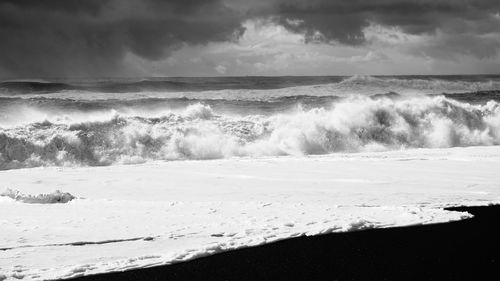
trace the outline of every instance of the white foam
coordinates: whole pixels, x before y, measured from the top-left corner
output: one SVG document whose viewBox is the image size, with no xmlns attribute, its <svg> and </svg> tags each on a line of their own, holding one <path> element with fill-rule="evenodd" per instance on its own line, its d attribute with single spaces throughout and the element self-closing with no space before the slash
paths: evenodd
<svg viewBox="0 0 500 281">
<path fill-rule="evenodd" d="M 439 96 L 395 99 L 383 98 L 375 99 L 363 97 L 350 98 L 335 103 L 328 107 L 305 110 L 300 107 L 293 111 L 266 116 L 259 115 L 237 116 L 219 114 L 206 105 L 198 103 L 190 105 L 183 110 L 167 111 L 157 116 L 122 115 L 115 111 L 100 115 L 89 115 L 89 120 L 60 118 L 47 119 L 40 123 L 33 123 L 19 127 L 0 129 L 0 169 L 5 169 L 54 165 L 61 166 L 109 165 L 123 163 L 141 163 L 154 160 L 215 159 L 245 156 L 249 157 L 328 154 L 342 152 L 385 151 L 412 148 L 437 148 L 500 145 L 500 104 L 492 101 L 484 105 L 471 105 Z"/>
<path fill-rule="evenodd" d="M 100 167 L 20 169 L 0 172 L 0 188 L 15 187 L 23 194 L 49 193 L 56 187 L 84 198 L 65 204 L 21 204 L 10 199 L 0 200 L 0 252 L 0 271 L 11 281 L 21 276 L 30 280 L 61 279 L 106 272 L 127 270 L 174 263 L 233 249 L 263 244 L 292 237 L 377 228 L 453 221 L 471 217 L 466 213 L 443 211 L 443 207 L 461 205 L 482 205 L 500 203 L 500 175 L 497 168 L 500 163 L 500 146 L 445 149 L 422 149 L 402 151 L 361 153 L 308 157 L 222 159 L 211 161 L 193 161 L 159 162 L 137 165 Z"/>
<path fill-rule="evenodd" d="M 0 194 L 0 196 L 10 198 L 16 201 L 19 201 L 24 203 L 37 204 L 49 204 L 62 203 L 66 203 L 76 198 L 69 193 L 62 192 L 58 190 L 54 192 L 46 194 L 30 195 L 24 194 L 17 190 L 8 189 Z"/>
</svg>

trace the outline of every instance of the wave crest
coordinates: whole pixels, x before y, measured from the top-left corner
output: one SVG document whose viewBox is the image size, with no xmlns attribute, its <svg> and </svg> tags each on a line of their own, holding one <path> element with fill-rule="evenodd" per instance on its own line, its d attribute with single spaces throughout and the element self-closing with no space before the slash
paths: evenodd
<svg viewBox="0 0 500 281">
<path fill-rule="evenodd" d="M 244 156 L 305 155 L 426 147 L 430 148 L 500 144 L 500 104 L 493 101 L 483 105 L 472 105 L 441 97 L 429 97 L 392 99 L 384 97 L 374 99 L 363 97 L 345 99 L 337 102 L 327 108 L 321 107 L 307 110 L 299 108 L 292 112 L 269 115 L 232 116 L 217 114 L 208 106 L 200 103 L 191 105 L 182 112 L 165 114 L 159 117 L 125 116 L 114 114 L 103 120 L 73 123 L 62 123 L 46 121 L 8 129 L 0 129 L 0 169 L 5 169 L 51 165 L 63 166 L 68 165 L 109 165 L 119 163 L 140 163 L 151 160 L 210 159 Z"/>
</svg>

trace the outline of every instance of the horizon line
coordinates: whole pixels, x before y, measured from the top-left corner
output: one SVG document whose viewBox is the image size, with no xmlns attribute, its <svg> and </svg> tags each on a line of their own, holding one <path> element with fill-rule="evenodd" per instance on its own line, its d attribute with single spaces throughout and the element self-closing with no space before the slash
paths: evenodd
<svg viewBox="0 0 500 281">
<path fill-rule="evenodd" d="M 52 77 L 0 77 L 0 83 L 12 81 L 12 82 L 19 81 L 25 81 L 27 82 L 36 80 L 40 80 L 79 79 L 85 80 L 98 79 L 144 79 L 181 78 L 269 78 L 292 77 L 303 78 L 326 77 L 352 77 L 356 76 L 377 77 L 424 77 L 422 76 L 431 77 L 441 77 L 464 76 L 500 76 L 500 73 L 485 73 L 481 74 L 356 74 L 334 75 L 231 75 L 225 76 L 221 75 L 211 76 L 93 76 L 84 76 L 62 77 L 50 76 Z"/>
</svg>

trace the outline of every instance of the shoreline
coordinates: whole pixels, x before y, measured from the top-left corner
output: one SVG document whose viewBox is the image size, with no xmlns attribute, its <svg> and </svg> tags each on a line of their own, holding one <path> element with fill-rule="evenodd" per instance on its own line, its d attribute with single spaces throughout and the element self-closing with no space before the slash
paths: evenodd
<svg viewBox="0 0 500 281">
<path fill-rule="evenodd" d="M 402 227 L 377 229 L 292 238 L 260 246 L 245 248 L 216 254 L 180 263 L 155 267 L 85 276 L 67 280 L 84 281 L 96 281 L 169 280 L 350 280 L 481 280 L 500 280 L 500 244 L 498 240 L 500 229 L 494 225 L 500 218 L 500 204 L 490 206 L 445 208 L 452 211 L 466 211 L 474 215 L 473 218 L 454 222 Z"/>
<path fill-rule="evenodd" d="M 1 185 L 30 198 L 60 190 L 78 198 L 65 204 L 29 204 L 2 197 L 0 201 L 0 212 L 3 216 L 1 248 L 13 248 L 1 253 L 0 266 L 11 281 L 19 277 L 36 280 L 66 279 L 184 262 L 216 253 L 265 244 L 300 236 L 353 231 L 357 230 L 456 221 L 472 215 L 466 213 L 446 211 L 441 208 L 452 206 L 474 206 L 500 203 L 500 175 L 495 168 L 500 161 L 500 146 L 459 149 L 404 151 L 378 155 L 363 153 L 353 158 L 335 157 L 242 160 L 192 161 L 99 167 L 25 169 L 0 172 Z M 341 259 L 331 257 L 339 251 L 335 244 L 309 242 L 287 247 L 277 254 L 270 252 L 259 258 L 248 257 L 250 265 L 235 265 L 232 260 L 213 265 L 214 269 L 236 272 L 255 271 L 262 270 L 262 274 L 271 274 L 275 268 L 285 268 L 294 278 L 298 269 L 303 268 L 303 275 L 311 276 L 309 262 L 314 264 L 313 271 L 334 276 L 325 260 L 333 260 L 337 265 L 351 255 L 352 247 L 345 250 Z M 251 272 L 249 279 L 276 280 L 285 273 L 255 277 Z M 202 280 L 219 274 L 204 270 L 198 278 Z M 404 256 L 404 253 L 378 251 L 374 256 L 387 255 Z M 247 276 L 222 276 L 217 279 L 243 279 Z M 197 271 L 201 266 L 194 266 L 189 272 Z M 383 242 L 390 245 L 395 238 Z M 185 276 L 176 279 L 197 279 Z"/>
</svg>

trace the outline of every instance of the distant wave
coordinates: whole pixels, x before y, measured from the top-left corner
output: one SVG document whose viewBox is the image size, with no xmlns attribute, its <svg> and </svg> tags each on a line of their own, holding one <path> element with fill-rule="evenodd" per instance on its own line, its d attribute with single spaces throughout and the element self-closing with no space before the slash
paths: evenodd
<svg viewBox="0 0 500 281">
<path fill-rule="evenodd" d="M 358 90 L 361 92 L 375 90 L 386 89 L 386 92 L 395 92 L 403 94 L 408 93 L 438 94 L 451 93 L 466 93 L 484 91 L 500 90 L 500 79 L 473 79 L 470 76 L 469 79 L 450 77 L 434 77 L 436 76 L 424 77 L 415 76 L 409 77 L 379 77 L 355 75 L 344 80 L 339 83 L 340 88 L 349 89 L 354 92 Z"/>
<path fill-rule="evenodd" d="M 44 96 L 53 98 L 93 100 L 116 99 L 163 98 L 197 98 L 230 100 L 235 99 L 266 99 L 276 97 L 301 95 L 316 96 L 342 96 L 362 94 L 367 95 L 395 92 L 405 95 L 412 94 L 429 94 L 464 93 L 500 90 L 500 76 L 370 76 L 357 75 L 349 77 L 230 77 L 208 78 L 166 78 L 149 80 L 129 81 L 125 80 L 121 81 L 110 80 L 83 82 L 12 81 L 0 82 L 0 96 L 24 96 L 29 97 Z"/>
<path fill-rule="evenodd" d="M 335 77 L 330 77 L 209 77 L 205 78 L 201 77 L 184 78 L 180 77 L 176 78 L 164 78 L 133 80 L 120 79 L 116 80 L 102 80 L 82 82 L 78 81 L 71 83 L 71 81 L 65 82 L 52 82 L 40 80 L 17 80 L 0 82 L 0 89 L 12 94 L 19 93 L 46 93 L 52 91 L 77 90 L 93 92 L 112 93 L 160 92 L 162 91 L 177 92 L 196 91 L 243 90 L 262 90 L 277 89 L 298 86 L 315 85 L 332 83 L 336 83 L 342 80 L 342 77 Z"/>
<path fill-rule="evenodd" d="M 20 94 L 27 93 L 27 94 L 35 92 L 54 92 L 66 90 L 78 89 L 78 87 L 63 83 L 57 83 L 41 81 L 8 81 L 4 82 L 0 82 L 0 88 L 3 93 L 12 94 Z"/>
<path fill-rule="evenodd" d="M 493 101 L 477 105 L 457 101 L 442 96 L 432 97 L 391 98 L 382 96 L 377 98 L 361 97 L 352 97 L 333 102 L 330 107 L 298 108 L 287 112 L 264 115 L 253 114 L 242 116 L 219 113 L 210 106 L 202 103 L 194 103 L 176 112 L 166 112 L 157 116 L 135 114 L 125 115 L 112 111 L 102 115 L 91 114 L 80 120 L 61 118 L 48 118 L 22 126 L 0 129 L 0 169 L 6 169 L 41 166 L 86 166 L 109 165 L 121 163 L 140 163 L 153 160 L 209 159 L 247 156 L 247 157 L 326 154 L 340 152 L 379 151 L 408 148 L 430 148 L 485 145 L 500 145 L 500 103 Z"/>
</svg>

